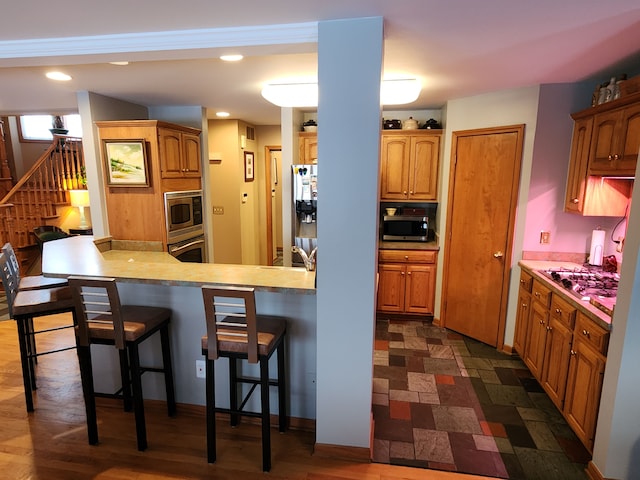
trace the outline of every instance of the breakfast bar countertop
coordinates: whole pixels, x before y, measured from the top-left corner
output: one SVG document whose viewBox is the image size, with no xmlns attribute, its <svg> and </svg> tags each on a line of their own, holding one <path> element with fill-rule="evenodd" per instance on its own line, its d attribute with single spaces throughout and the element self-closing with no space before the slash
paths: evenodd
<svg viewBox="0 0 640 480">
<path fill-rule="evenodd" d="M 202 263 L 182 263 L 166 252 L 137 250 L 105 250 L 97 247 L 96 243 L 103 245 L 109 242 L 102 239 L 96 240 L 91 236 L 75 236 L 43 243 L 42 271 L 45 276 L 56 277 L 67 277 L 73 275 L 100 277 L 112 277 L 121 282 L 141 283 L 178 286 L 197 286 L 205 284 L 252 287 L 259 291 L 285 292 L 314 295 L 315 272 L 309 272 L 302 268 L 267 266 Z"/>
</svg>

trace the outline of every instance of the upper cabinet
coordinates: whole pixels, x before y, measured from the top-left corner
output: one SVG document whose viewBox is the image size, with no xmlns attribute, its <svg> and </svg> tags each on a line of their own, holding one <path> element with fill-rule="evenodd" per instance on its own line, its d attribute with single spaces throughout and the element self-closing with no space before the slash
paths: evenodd
<svg viewBox="0 0 640 480">
<path fill-rule="evenodd" d="M 440 149 L 441 130 L 399 130 L 397 131 L 384 131 L 382 135 L 381 156 L 381 181 L 380 200 L 385 201 L 437 201 L 437 180 Z"/>
<path fill-rule="evenodd" d="M 160 154 L 160 166 L 162 178 L 201 177 L 200 154 L 200 135 L 193 132 L 187 132 L 171 128 L 162 127 L 158 129 L 158 138 Z"/>
<path fill-rule="evenodd" d="M 634 176 L 640 144 L 640 100 L 635 103 L 624 107 L 596 114 L 594 121 L 588 171 L 589 175 L 623 175 Z"/>
<path fill-rule="evenodd" d="M 640 94 L 635 94 L 573 114 L 574 126 L 565 200 L 565 211 L 590 216 L 625 216 L 631 196 L 638 154 L 640 147 Z"/>
<path fill-rule="evenodd" d="M 299 164 L 318 164 L 318 147 L 317 132 L 299 132 Z"/>
</svg>

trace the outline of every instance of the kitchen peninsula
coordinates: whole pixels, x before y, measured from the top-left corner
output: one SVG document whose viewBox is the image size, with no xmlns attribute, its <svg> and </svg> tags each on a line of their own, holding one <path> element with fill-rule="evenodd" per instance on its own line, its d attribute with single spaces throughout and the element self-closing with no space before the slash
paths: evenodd
<svg viewBox="0 0 640 480">
<path fill-rule="evenodd" d="M 112 277 L 117 280 L 122 303 L 163 306 L 173 310 L 170 332 L 177 401 L 184 404 L 205 405 L 205 380 L 196 376 L 196 360 L 202 360 L 200 337 L 206 333 L 203 301 L 200 287 L 205 284 L 255 287 L 258 313 L 284 316 L 288 318 L 288 375 L 290 379 L 289 417 L 315 420 L 316 412 L 315 378 L 316 374 L 316 298 L 314 285 L 315 273 L 299 268 L 213 264 L 181 263 L 166 252 L 158 251 L 153 243 L 135 242 L 121 242 L 108 238 L 95 240 L 90 236 L 77 236 L 44 243 L 42 270 L 45 276 L 64 277 L 75 275 L 98 277 Z M 119 386 L 117 353 L 113 347 L 97 345 L 92 351 L 94 366 L 94 379 L 97 391 L 115 391 Z M 162 377 L 157 375 L 145 375 L 142 379 L 146 399 L 164 399 Z M 216 388 L 221 392 L 228 391 L 228 370 L 225 359 L 216 362 Z M 160 343 L 151 340 L 141 346 L 141 359 L 159 358 Z M 228 396 L 223 393 L 218 396 L 221 406 L 228 402 Z M 274 391 L 271 405 L 277 406 Z"/>
</svg>

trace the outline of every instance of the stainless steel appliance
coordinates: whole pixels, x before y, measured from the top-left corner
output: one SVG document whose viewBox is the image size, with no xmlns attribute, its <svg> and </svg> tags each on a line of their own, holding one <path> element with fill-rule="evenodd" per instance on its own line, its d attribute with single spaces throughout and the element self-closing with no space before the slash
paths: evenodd
<svg viewBox="0 0 640 480">
<path fill-rule="evenodd" d="M 573 269 L 564 268 L 541 270 L 540 273 L 549 278 L 575 297 L 583 301 L 587 301 L 608 315 L 612 315 L 615 307 L 619 278 L 619 274 L 615 273 L 607 272 L 599 268 L 589 267 Z"/>
<path fill-rule="evenodd" d="M 304 257 L 300 253 L 301 248 L 306 254 L 307 258 L 313 258 L 312 253 L 317 247 L 317 165 L 292 165 L 293 223 L 293 233 L 294 243 L 292 251 L 292 264 L 295 266 L 306 266 L 310 263 L 304 261 Z"/>
<path fill-rule="evenodd" d="M 168 244 L 171 244 L 203 235 L 204 231 L 203 222 L 203 213 L 202 190 L 193 190 L 191 191 L 177 191 L 164 193 L 166 224 Z"/>
<path fill-rule="evenodd" d="M 429 238 L 428 217 L 424 215 L 387 215 L 383 217 L 382 226 L 382 240 L 389 241 L 410 241 L 427 242 Z"/>
<path fill-rule="evenodd" d="M 206 263 L 206 254 L 205 239 L 204 235 L 203 235 L 188 239 L 168 245 L 168 252 L 182 262 L 202 263 Z"/>
</svg>

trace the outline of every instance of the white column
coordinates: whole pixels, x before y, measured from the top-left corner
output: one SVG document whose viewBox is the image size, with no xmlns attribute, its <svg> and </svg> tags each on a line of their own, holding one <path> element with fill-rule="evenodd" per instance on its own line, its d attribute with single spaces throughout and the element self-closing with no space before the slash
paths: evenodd
<svg viewBox="0 0 640 480">
<path fill-rule="evenodd" d="M 375 318 L 378 224 L 378 182 L 381 111 L 379 98 L 382 67 L 383 21 L 381 17 L 320 22 L 319 27 L 318 189 L 319 193 L 318 205 L 317 378 L 317 411 L 316 440 L 318 444 L 369 447 L 372 388 L 372 363 Z"/>
</svg>

